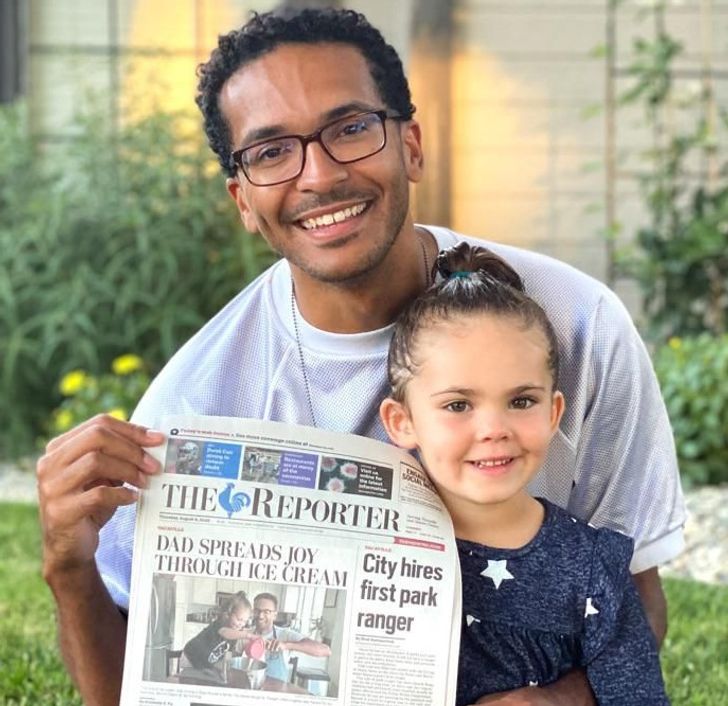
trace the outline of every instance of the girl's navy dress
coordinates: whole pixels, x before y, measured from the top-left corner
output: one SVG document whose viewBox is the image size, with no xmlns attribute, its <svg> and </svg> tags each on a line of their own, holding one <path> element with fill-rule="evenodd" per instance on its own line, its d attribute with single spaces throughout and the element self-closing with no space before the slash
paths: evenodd
<svg viewBox="0 0 728 706">
<path fill-rule="evenodd" d="M 473 704 L 483 695 L 531 685 L 547 685 L 574 668 L 583 667 L 599 704 L 613 706 L 653 706 L 667 704 L 656 645 L 629 570 L 633 540 L 612 530 L 593 528 L 543 499 L 545 519 L 537 536 L 523 548 L 512 550 L 498 549 L 463 540 L 457 540 L 462 573 L 463 614 L 457 706 Z"/>
</svg>

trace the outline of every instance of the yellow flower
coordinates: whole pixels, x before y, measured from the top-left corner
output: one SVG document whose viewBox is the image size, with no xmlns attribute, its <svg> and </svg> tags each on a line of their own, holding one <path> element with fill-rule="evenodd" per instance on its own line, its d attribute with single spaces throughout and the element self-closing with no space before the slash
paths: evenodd
<svg viewBox="0 0 728 706">
<path fill-rule="evenodd" d="M 120 376 L 127 375 L 142 369 L 144 365 L 142 360 L 139 356 L 132 354 L 127 354 L 116 358 L 112 363 L 112 369 L 115 374 Z"/>
<path fill-rule="evenodd" d="M 120 407 L 115 407 L 107 412 L 109 416 L 110 416 L 123 421 L 127 421 L 128 417 L 127 413 L 125 409 Z"/>
<path fill-rule="evenodd" d="M 668 342 L 668 344 L 673 350 L 677 350 L 681 348 L 682 344 L 682 340 L 678 337 L 671 337 Z"/>
<path fill-rule="evenodd" d="M 59 386 L 61 393 L 65 396 L 72 396 L 84 388 L 88 380 L 88 374 L 82 370 L 79 369 L 68 372 L 61 380 Z"/>
<path fill-rule="evenodd" d="M 73 424 L 73 415 L 69 410 L 61 409 L 55 413 L 54 421 L 56 430 L 60 432 L 63 432 L 69 429 Z"/>
</svg>

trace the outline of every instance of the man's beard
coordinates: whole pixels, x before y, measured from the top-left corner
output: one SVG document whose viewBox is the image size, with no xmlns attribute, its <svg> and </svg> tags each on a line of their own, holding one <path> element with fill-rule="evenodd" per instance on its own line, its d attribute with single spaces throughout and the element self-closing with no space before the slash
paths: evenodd
<svg viewBox="0 0 728 706">
<path fill-rule="evenodd" d="M 391 211 L 384 225 L 384 238 L 373 251 L 367 253 L 366 258 L 347 271 L 331 271 L 318 268 L 315 263 L 300 258 L 295 250 L 287 253 L 276 250 L 277 254 L 286 259 L 313 279 L 328 284 L 355 286 L 381 264 L 385 259 L 398 237 L 406 220 L 409 206 L 409 183 L 403 174 L 397 184 L 393 185 L 392 192 L 394 196 Z M 338 201 L 357 200 L 348 194 L 335 197 Z M 333 198 L 328 198 L 327 202 L 335 202 Z M 340 243 L 334 246 L 339 247 Z"/>
</svg>

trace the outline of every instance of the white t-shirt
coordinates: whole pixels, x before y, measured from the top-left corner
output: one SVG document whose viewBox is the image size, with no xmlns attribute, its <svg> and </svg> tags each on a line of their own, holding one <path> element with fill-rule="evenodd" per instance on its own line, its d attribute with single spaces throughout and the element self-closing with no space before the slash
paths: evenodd
<svg viewBox="0 0 728 706">
<path fill-rule="evenodd" d="M 685 512 L 670 425 L 649 356 L 622 303 L 605 285 L 563 263 L 533 252 L 466 237 L 444 228 L 423 226 L 436 237 L 440 250 L 463 240 L 488 247 L 506 260 L 522 277 L 527 293 L 543 307 L 557 332 L 561 357 L 559 386 L 566 398 L 566 410 L 544 466 L 529 488 L 587 522 L 624 532 L 636 540 L 631 570 L 636 573 L 671 559 L 682 550 Z M 156 429 L 162 417 L 171 414 L 219 415 L 312 424 L 292 319 L 290 267 L 283 259 L 259 276 L 200 330 L 174 356 L 149 387 L 134 415 L 134 421 Z M 316 422 L 322 428 L 388 440 L 378 415 L 378 406 L 387 393 L 386 358 L 392 327 L 358 334 L 335 334 L 313 328 L 298 313 L 297 318 Z M 120 508 L 103 529 L 96 561 L 114 601 L 127 608 L 135 505 Z"/>
</svg>

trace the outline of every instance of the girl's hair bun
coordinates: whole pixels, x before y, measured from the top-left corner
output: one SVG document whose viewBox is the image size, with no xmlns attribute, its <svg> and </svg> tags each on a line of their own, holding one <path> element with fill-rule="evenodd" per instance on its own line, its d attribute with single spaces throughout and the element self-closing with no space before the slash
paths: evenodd
<svg viewBox="0 0 728 706">
<path fill-rule="evenodd" d="M 453 278 L 465 279 L 475 279 L 495 281 L 509 286 L 519 291 L 524 291 L 524 285 L 519 275 L 501 258 L 489 250 L 483 247 L 472 246 L 466 242 L 460 242 L 455 246 L 442 251 L 438 255 L 436 261 L 436 267 L 439 274 L 446 280 Z M 473 273 L 474 277 L 468 278 L 462 277 L 466 273 Z"/>
</svg>

